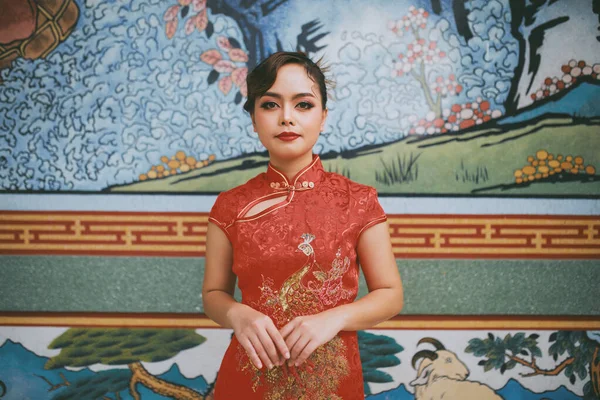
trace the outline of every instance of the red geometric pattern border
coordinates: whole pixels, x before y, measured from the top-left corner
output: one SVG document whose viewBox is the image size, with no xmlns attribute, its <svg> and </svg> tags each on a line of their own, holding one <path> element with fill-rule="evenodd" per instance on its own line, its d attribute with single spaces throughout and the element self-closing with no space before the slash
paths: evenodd
<svg viewBox="0 0 600 400">
<path fill-rule="evenodd" d="M 504 259 L 508 258 L 569 259 L 600 259 L 600 216 L 538 216 L 516 215 L 388 215 L 390 234 L 396 258 L 413 258 Z M 0 211 L 0 254 L 63 255 L 106 255 L 179 257 L 183 256 L 202 257 L 205 253 L 208 213 L 92 212 L 48 211 Z"/>
</svg>

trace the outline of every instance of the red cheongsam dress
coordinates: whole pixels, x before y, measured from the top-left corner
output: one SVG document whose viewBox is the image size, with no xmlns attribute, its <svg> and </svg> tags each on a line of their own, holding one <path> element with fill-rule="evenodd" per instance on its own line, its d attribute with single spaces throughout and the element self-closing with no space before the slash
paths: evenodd
<svg viewBox="0 0 600 400">
<path fill-rule="evenodd" d="M 233 271 L 237 277 L 243 303 L 269 316 L 279 330 L 294 317 L 313 314 L 354 301 L 358 290 L 359 275 L 356 250 L 359 237 L 364 230 L 387 219 L 378 201 L 375 189 L 352 181 L 338 174 L 324 171 L 319 156 L 313 156 L 313 161 L 290 180 L 271 165 L 262 173 L 244 184 L 219 195 L 210 213 L 209 220 L 223 230 L 232 244 L 233 252 Z M 215 396 L 216 400 L 258 399 L 277 400 L 364 399 L 362 371 L 356 332 L 342 331 L 329 342 L 321 346 L 300 366 L 294 367 L 255 368 L 243 348 L 234 336 L 224 356 L 216 381 Z M 258 213 L 248 213 L 255 206 L 270 199 L 273 204 Z"/>
</svg>

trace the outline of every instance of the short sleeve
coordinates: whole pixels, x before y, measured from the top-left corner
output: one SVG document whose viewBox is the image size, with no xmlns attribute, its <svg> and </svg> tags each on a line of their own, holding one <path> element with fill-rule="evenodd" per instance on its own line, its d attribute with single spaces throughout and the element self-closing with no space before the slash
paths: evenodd
<svg viewBox="0 0 600 400">
<path fill-rule="evenodd" d="M 217 196 L 217 198 L 210 211 L 208 220 L 220 228 L 226 235 L 230 241 L 232 240 L 228 231 L 228 227 L 230 224 L 232 205 L 228 204 L 227 197 L 223 192 Z"/>
<path fill-rule="evenodd" d="M 364 204 L 364 208 L 361 213 L 362 215 L 361 227 L 358 236 L 360 237 L 363 231 L 374 225 L 378 224 L 387 220 L 387 217 L 385 213 L 378 200 L 377 192 L 375 188 L 369 187 L 367 198 L 366 202 Z"/>
</svg>

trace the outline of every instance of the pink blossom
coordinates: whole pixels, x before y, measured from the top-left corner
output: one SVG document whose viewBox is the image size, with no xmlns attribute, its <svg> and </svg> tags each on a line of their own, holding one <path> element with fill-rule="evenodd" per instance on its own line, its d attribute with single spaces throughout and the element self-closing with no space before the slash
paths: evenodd
<svg viewBox="0 0 600 400">
<path fill-rule="evenodd" d="M 174 5 L 170 7 L 169 7 L 165 13 L 163 18 L 165 22 L 168 22 L 173 20 L 176 19 L 180 8 L 178 5 Z"/>
<path fill-rule="evenodd" d="M 231 61 L 227 60 L 220 60 L 214 64 L 214 68 L 217 72 L 222 73 L 231 73 L 235 68 L 235 66 Z"/>
<path fill-rule="evenodd" d="M 210 50 L 205 51 L 200 57 L 202 61 L 208 64 L 213 65 L 222 59 L 222 55 L 221 54 L 218 50 L 214 49 L 210 49 Z"/>
<path fill-rule="evenodd" d="M 222 49 L 226 51 L 229 51 L 232 47 L 227 37 L 221 36 L 219 36 L 216 41 L 218 46 Z"/>
<path fill-rule="evenodd" d="M 219 88 L 224 95 L 227 95 L 231 89 L 232 85 L 232 80 L 230 76 L 224 76 L 219 80 L 218 85 Z"/>
</svg>

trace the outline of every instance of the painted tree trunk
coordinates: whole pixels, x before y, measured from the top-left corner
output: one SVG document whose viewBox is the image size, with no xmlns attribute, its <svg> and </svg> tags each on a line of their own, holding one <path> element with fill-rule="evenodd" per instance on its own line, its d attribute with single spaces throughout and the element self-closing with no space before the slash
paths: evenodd
<svg viewBox="0 0 600 400">
<path fill-rule="evenodd" d="M 600 398 L 600 346 L 597 346 L 595 350 L 592 358 L 590 364 L 590 378 L 593 390 L 596 397 Z"/>
<path fill-rule="evenodd" d="M 163 396 L 179 400 L 204 400 L 204 397 L 197 392 L 188 388 L 170 383 L 163 380 L 152 375 L 144 368 L 140 362 L 136 362 L 128 365 L 133 373 L 130 384 L 130 390 L 132 397 L 137 400 L 140 400 L 140 396 L 135 389 L 135 385 L 139 383 L 145 386 L 154 392 Z"/>
<path fill-rule="evenodd" d="M 567 0 L 544 1 L 540 2 L 517 0 L 509 0 L 512 17 L 512 33 L 519 43 L 519 65 L 515 71 L 511 89 L 505 105 L 508 112 L 512 112 L 532 104 L 533 100 L 530 96 L 537 92 L 542 86 L 545 79 L 555 77 L 560 78 L 564 75 L 560 68 L 571 60 L 584 61 L 594 63 L 598 61 L 596 54 L 600 54 L 600 42 L 592 32 L 596 32 L 598 25 L 598 16 L 593 11 L 593 0 L 580 0 L 577 5 Z M 574 38 L 571 32 L 579 32 L 583 33 Z"/>
</svg>

